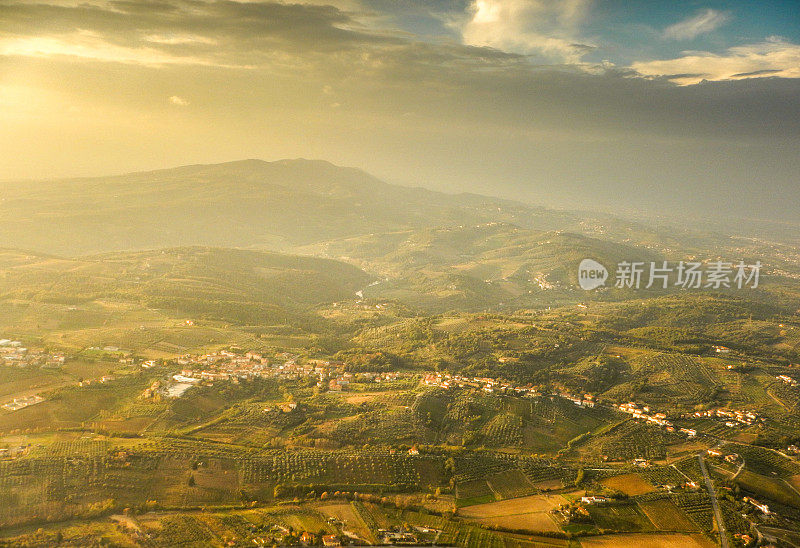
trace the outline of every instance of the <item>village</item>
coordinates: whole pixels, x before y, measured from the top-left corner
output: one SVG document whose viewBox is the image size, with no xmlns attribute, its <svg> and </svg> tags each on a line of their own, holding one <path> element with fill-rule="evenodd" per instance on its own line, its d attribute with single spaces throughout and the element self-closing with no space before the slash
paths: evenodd
<svg viewBox="0 0 800 548">
<path fill-rule="evenodd" d="M 150 397 L 162 390 L 170 397 L 180 396 L 184 390 L 193 385 L 202 383 L 227 382 L 237 383 L 243 380 L 257 378 L 269 378 L 289 381 L 310 378 L 316 379 L 316 387 L 321 390 L 335 392 L 347 390 L 351 382 L 363 382 L 386 383 L 413 376 L 409 373 L 389 372 L 347 372 L 345 362 L 333 360 L 311 359 L 301 360 L 298 356 L 288 353 L 279 353 L 271 359 L 258 352 L 251 351 L 239 352 L 228 350 L 223 350 L 214 353 L 199 355 L 185 355 L 165 363 L 183 367 L 180 372 L 172 375 L 172 386 L 157 382 L 144 392 L 144 397 Z M 151 368 L 161 364 L 155 360 L 145 360 L 140 365 L 144 368 Z M 134 365 L 133 361 L 124 358 L 125 365 Z"/>
<path fill-rule="evenodd" d="M 698 433 L 695 428 L 676 427 L 670 419 L 667 413 L 653 411 L 649 405 L 632 402 L 616 404 L 599 400 L 592 394 L 573 394 L 562 389 L 550 395 L 565 399 L 582 408 L 593 408 L 597 406 L 604 406 L 629 415 L 636 419 L 658 427 L 662 427 L 669 432 L 678 432 L 690 438 L 696 437 Z M 480 389 L 488 393 L 506 394 L 533 398 L 544 395 L 533 385 L 516 386 L 504 381 L 482 377 L 468 377 L 443 373 L 429 373 L 422 378 L 425 385 L 443 388 L 468 387 Z M 710 418 L 724 423 L 727 427 L 750 426 L 766 420 L 753 411 L 719 409 L 677 415 L 676 419 L 693 419 Z"/>
<path fill-rule="evenodd" d="M 200 383 L 231 382 L 254 378 L 272 378 L 286 380 L 315 378 L 318 390 L 334 392 L 347 391 L 352 383 L 384 383 L 421 376 L 421 385 L 443 389 L 470 388 L 489 394 L 532 398 L 545 397 L 558 397 L 584 409 L 591 409 L 597 406 L 630 415 L 633 419 L 643 421 L 650 425 L 693 438 L 699 434 L 696 428 L 676 426 L 673 421 L 696 421 L 702 419 L 715 420 L 730 428 L 755 425 L 766 420 L 753 411 L 716 409 L 686 413 L 671 417 L 666 412 L 653 410 L 647 403 L 628 402 L 619 404 L 598 399 L 592 393 L 576 394 L 562 388 L 546 394 L 540 387 L 531 384 L 517 385 L 502 379 L 487 377 L 473 377 L 442 372 L 350 372 L 343 361 L 320 359 L 304 359 L 291 353 L 279 353 L 271 358 L 259 352 L 234 349 L 199 355 L 184 355 L 167 363 L 183 366 L 180 372 L 172 376 L 173 388 L 157 383 L 145 392 L 146 398 L 161 390 L 171 397 L 180 396 L 189 386 Z M 144 368 L 154 367 L 160 363 L 155 360 L 148 360 L 139 364 Z M 131 365 L 133 361 L 125 358 L 124 363 Z"/>
<path fill-rule="evenodd" d="M 35 404 L 40 403 L 45 400 L 42 396 L 36 395 L 17 397 L 10 401 L 1 405 L 2 409 L 9 411 L 16 411 Z"/>
<path fill-rule="evenodd" d="M 65 363 L 66 359 L 63 353 L 48 353 L 39 349 L 34 350 L 26 348 L 21 341 L 2 338 L 0 342 L 0 366 L 25 368 L 26 367 L 60 367 Z M 43 397 L 37 394 L 30 394 L 16 397 L 8 401 L 0 404 L 0 408 L 7 411 L 16 411 L 44 401 Z"/>
<path fill-rule="evenodd" d="M 347 391 L 352 382 L 386 383 L 420 375 L 422 385 L 444 389 L 459 388 L 472 388 L 490 394 L 535 398 L 545 395 L 540 387 L 531 384 L 517 385 L 502 379 L 487 377 L 473 377 L 443 372 L 350 372 L 344 362 L 338 360 L 305 358 L 286 352 L 280 352 L 271 357 L 257 351 L 247 351 L 234 347 L 200 355 L 187 354 L 171 360 L 137 359 L 131 353 L 111 346 L 101 348 L 89 347 L 86 352 L 115 355 L 122 366 L 139 366 L 146 369 L 161 365 L 177 365 L 182 367 L 180 372 L 172 376 L 171 383 L 156 382 L 144 392 L 143 397 L 151 397 L 160 391 L 168 397 L 178 397 L 191 386 L 199 383 L 232 382 L 255 378 L 271 378 L 283 380 L 316 379 L 316 385 L 320 390 L 334 392 Z M 620 404 L 599 400 L 591 393 L 575 394 L 561 387 L 545 396 L 563 398 L 581 408 L 589 409 L 599 406 L 609 408 L 670 432 L 677 432 L 693 439 L 699 432 L 694 428 L 674 426 L 673 420 L 689 420 L 710 419 L 718 421 L 731 428 L 765 422 L 756 412 L 743 410 L 711 409 L 670 417 L 667 413 L 654 411 L 645 403 L 628 402 Z M 61 367 L 67 359 L 63 353 L 50 353 L 26 348 L 21 341 L 0 338 L 0 364 L 19 367 Z M 42 396 L 35 394 L 16 398 L 0 405 L 6 411 L 15 411 L 45 400 Z M 115 377 L 107 375 L 95 380 L 87 379 L 79 381 L 80 386 L 111 381 Z M 793 386 L 798 383 L 790 377 L 781 374 L 777 379 Z"/>
<path fill-rule="evenodd" d="M 59 367 L 65 363 L 66 359 L 65 355 L 61 353 L 48 353 L 40 349 L 27 349 L 21 341 L 4 338 L 0 338 L 0 365 L 16 367 L 41 366 L 44 367 Z"/>
</svg>

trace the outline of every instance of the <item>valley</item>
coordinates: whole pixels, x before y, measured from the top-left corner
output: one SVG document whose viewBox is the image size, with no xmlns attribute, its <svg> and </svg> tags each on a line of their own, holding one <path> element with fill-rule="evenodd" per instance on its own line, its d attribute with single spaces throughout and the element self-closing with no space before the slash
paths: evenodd
<svg viewBox="0 0 800 548">
<path fill-rule="evenodd" d="M 791 245 L 767 246 L 710 232 L 690 232 L 600 216 L 551 210 L 469 195 L 447 195 L 378 183 L 362 172 L 308 161 L 267 163 L 250 161 L 89 180 L 53 182 L 50 190 L 13 187 L 0 212 L 0 405 L 0 456 L 0 546 L 90 545 L 139 546 L 401 545 L 492 546 L 716 546 L 722 534 L 729 546 L 744 546 L 758 535 L 793 546 L 800 523 L 800 388 L 800 270 Z M 742 260 L 765 265 L 758 288 L 639 289 L 609 286 L 588 292 L 578 288 L 577 264 L 588 256 L 610 266 L 623 261 Z M 68 205 L 74 216 L 56 235 L 46 215 L 51 199 Z M 188 184 L 217 207 L 185 211 L 180 198 Z M 716 494 L 710 496 L 698 456 L 702 458 Z M 716 502 L 725 530 L 713 515 Z"/>
</svg>

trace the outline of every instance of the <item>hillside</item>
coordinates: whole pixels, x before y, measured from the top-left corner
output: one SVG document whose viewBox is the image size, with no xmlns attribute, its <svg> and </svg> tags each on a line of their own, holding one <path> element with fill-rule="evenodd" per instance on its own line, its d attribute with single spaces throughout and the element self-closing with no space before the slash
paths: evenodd
<svg viewBox="0 0 800 548">
<path fill-rule="evenodd" d="M 0 209 L 0 238 L 6 246 L 65 255 L 188 245 L 285 249 L 292 245 L 369 233 L 428 226 L 444 226 L 502 220 L 527 224 L 533 221 L 547 229 L 569 224 L 569 216 L 506 201 L 470 195 L 449 195 L 421 189 L 389 185 L 357 169 L 338 167 L 324 161 L 290 160 L 271 162 L 248 160 L 215 165 L 201 165 L 111 177 L 4 184 Z"/>
<path fill-rule="evenodd" d="M 606 214 L 553 210 L 523 203 L 472 194 L 447 194 L 430 190 L 388 184 L 360 170 L 336 166 L 327 162 L 298 159 L 275 161 L 248 160 L 208 165 L 197 165 L 108 177 L 0 183 L 0 239 L 5 247 L 32 250 L 64 256 L 194 245 L 264 249 L 291 252 L 294 247 L 328 240 L 382 233 L 438 227 L 465 227 L 497 221 L 539 231 L 563 230 L 617 241 L 668 249 L 710 249 L 728 241 L 722 237 L 649 223 L 630 222 Z"/>
<path fill-rule="evenodd" d="M 479 309 L 504 304 L 510 307 L 576 302 L 588 296 L 581 292 L 575 293 L 578 265 L 582 259 L 590 257 L 610 265 L 626 260 L 656 261 L 661 255 L 648 249 L 626 245 L 573 233 L 531 230 L 504 223 L 489 223 L 480 225 L 422 229 L 369 235 L 320 243 L 302 248 L 303 252 L 353 263 L 384 278 L 381 282 L 364 290 L 365 297 L 398 299 L 409 304 L 441 310 L 460 309 Z"/>
<path fill-rule="evenodd" d="M 263 329 L 278 325 L 291 325 L 293 329 L 315 330 L 324 328 L 324 320 L 309 312 L 317 304 L 351 297 L 371 280 L 367 274 L 352 266 L 330 260 L 262 252 L 198 247 L 187 247 L 152 251 L 105 254 L 78 259 L 65 259 L 7 250 L 0 253 L 0 307 L 4 315 L 0 327 L 18 335 L 47 332 L 65 345 L 75 337 L 88 337 L 87 341 L 113 343 L 140 339 L 152 330 L 155 337 L 164 337 L 178 318 L 230 323 L 241 326 L 256 325 Z"/>
</svg>

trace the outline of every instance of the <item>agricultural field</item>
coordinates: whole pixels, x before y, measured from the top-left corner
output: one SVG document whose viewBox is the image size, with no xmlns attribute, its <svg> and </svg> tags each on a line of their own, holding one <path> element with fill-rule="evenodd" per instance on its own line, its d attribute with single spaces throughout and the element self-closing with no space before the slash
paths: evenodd
<svg viewBox="0 0 800 548">
<path fill-rule="evenodd" d="M 625 548 L 631 546 L 636 546 L 642 548 L 712 548 L 716 545 L 706 537 L 701 535 L 646 533 L 634 533 L 622 535 L 606 535 L 599 537 L 591 537 L 579 540 L 583 548 Z"/>
<path fill-rule="evenodd" d="M 668 499 L 660 499 L 656 500 L 638 503 L 640 507 L 657 529 L 671 531 L 699 531 L 698 526 L 693 522 L 673 503 Z"/>
<path fill-rule="evenodd" d="M 700 492 L 678 493 L 670 496 L 670 500 L 682 511 L 703 531 L 710 531 L 714 525 L 710 499 L 706 493 Z"/>
<path fill-rule="evenodd" d="M 638 474 L 625 474 L 618 476 L 614 476 L 601 480 L 601 484 L 611 489 L 619 491 L 630 496 L 640 495 L 652 492 L 656 489 Z"/>
<path fill-rule="evenodd" d="M 642 510 L 636 503 L 616 503 L 588 507 L 588 512 L 598 529 L 608 531 L 646 531 L 655 529 L 655 527 Z"/>
<path fill-rule="evenodd" d="M 790 529 L 800 524 L 800 463 L 787 447 L 799 442 L 795 387 L 775 377 L 795 374 L 792 345 L 772 343 L 783 337 L 773 324 L 790 325 L 783 308 L 745 302 L 728 296 L 656 297 L 632 304 L 624 299 L 505 311 L 457 310 L 422 312 L 404 300 L 353 298 L 373 278 L 350 265 L 337 264 L 332 279 L 326 261 L 204 249 L 120 253 L 93 259 L 20 259 L 26 271 L 9 272 L 2 284 L 0 327 L 34 350 L 64 355 L 64 364 L 0 365 L 0 399 L 40 395 L 36 403 L 0 413 L 0 545 L 54 545 L 59 537 L 79 546 L 87 543 L 81 527 L 108 544 L 131 546 L 194 544 L 204 546 L 289 544 L 301 532 L 333 534 L 360 544 L 379 544 L 388 532 L 456 546 L 620 546 L 631 539 L 644 546 L 709 546 L 715 537 L 711 505 L 696 455 L 712 448 L 736 458 L 706 457 L 730 531 L 742 531 L 752 519 L 758 526 Z M 400 282 L 384 282 L 392 295 L 434 293 L 439 307 L 448 291 L 466 290 L 461 278 L 455 290 L 402 288 Z M 743 333 L 753 338 L 753 345 L 720 356 L 711 349 Z M 619 404 L 632 404 L 650 415 L 661 411 L 671 428 L 621 411 Z M 777 515 L 761 518 L 744 499 L 747 495 L 769 505 Z M 754 414 L 751 423 L 724 424 L 732 411 Z M 309 294 L 289 299 L 283 292 L 318 284 Z M 609 498 L 597 504 L 580 500 L 584 494 Z M 67 266 L 83 275 L 57 276 Z M 37 294 L 38 279 L 50 284 Z"/>
<path fill-rule="evenodd" d="M 560 528 L 550 512 L 568 500 L 560 495 L 534 495 L 490 503 L 473 505 L 459 510 L 457 515 L 475 523 L 496 526 L 512 530 L 520 530 L 541 532 L 546 531 L 560 531 Z"/>
<path fill-rule="evenodd" d="M 779 478 L 769 477 L 746 470 L 737 476 L 735 481 L 741 488 L 758 496 L 767 498 L 788 506 L 800 509 L 800 495 L 795 488 L 784 480 Z"/>
<path fill-rule="evenodd" d="M 499 499 L 508 499 L 518 497 L 523 497 L 537 491 L 537 486 L 533 484 L 521 470 L 511 470 L 500 472 L 488 476 L 486 480 L 491 490 Z"/>
</svg>

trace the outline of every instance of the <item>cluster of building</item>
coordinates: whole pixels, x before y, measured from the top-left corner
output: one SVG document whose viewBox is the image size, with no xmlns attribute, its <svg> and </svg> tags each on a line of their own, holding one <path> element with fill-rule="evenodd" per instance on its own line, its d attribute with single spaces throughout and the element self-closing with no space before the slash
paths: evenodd
<svg viewBox="0 0 800 548">
<path fill-rule="evenodd" d="M 395 381 L 409 375 L 396 372 L 387 372 L 383 373 L 371 372 L 351 373 L 338 370 L 327 382 L 327 388 L 331 391 L 339 391 L 346 390 L 349 386 L 351 382 L 372 382 L 379 383 Z M 318 387 L 323 388 L 325 385 L 325 380 L 323 376 L 318 383 Z"/>
<path fill-rule="evenodd" d="M 300 365 L 294 356 L 282 354 L 287 360 L 281 364 L 271 363 L 269 359 L 258 352 L 250 351 L 243 353 L 227 350 L 223 350 L 214 353 L 199 355 L 184 355 L 172 361 L 184 367 L 174 379 L 180 382 L 219 381 L 234 381 L 259 377 L 281 377 L 289 379 L 297 379 L 315 372 L 315 367 L 311 365 Z M 151 365 L 146 361 L 143 366 Z"/>
<path fill-rule="evenodd" d="M 250 351 L 243 353 L 225 350 L 214 353 L 201 355 L 184 355 L 171 362 L 184 367 L 180 372 L 172 377 L 175 382 L 185 384 L 194 384 L 201 382 L 231 381 L 235 383 L 245 379 L 257 378 L 276 378 L 284 380 L 295 380 L 309 378 L 316 378 L 318 388 L 334 391 L 345 391 L 352 382 L 391 382 L 410 375 L 396 372 L 363 372 L 355 373 L 346 371 L 344 362 L 331 360 L 311 359 L 301 361 L 296 355 L 281 353 L 272 358 L 265 357 L 262 353 Z M 159 364 L 154 360 L 149 360 L 142 363 L 142 367 L 152 367 Z M 151 393 L 156 394 L 157 389 Z"/>
<path fill-rule="evenodd" d="M 454 375 L 447 373 L 428 373 L 423 378 L 423 384 L 443 388 L 473 388 L 482 390 L 487 393 L 491 393 L 503 395 L 511 395 L 535 398 L 543 395 L 531 384 L 520 386 L 503 380 L 487 377 L 468 377 L 460 375 Z M 553 395 L 570 401 L 579 407 L 592 408 L 597 404 L 592 394 L 575 395 L 562 390 Z"/>
<path fill-rule="evenodd" d="M 98 383 L 103 384 L 114 380 L 116 378 L 112 375 L 104 375 L 99 378 L 95 380 L 96 379 L 85 379 L 78 382 L 78 386 L 89 386 Z"/>
<path fill-rule="evenodd" d="M 798 386 L 798 382 L 793 378 L 787 375 L 783 374 L 777 376 L 776 379 L 781 381 L 793 387 L 797 387 Z"/>
<path fill-rule="evenodd" d="M 628 402 L 617 406 L 617 409 L 622 412 L 632 415 L 635 419 L 642 419 L 649 423 L 668 428 L 672 428 L 674 432 L 674 427 L 671 422 L 667 419 L 667 415 L 663 413 L 651 413 L 650 407 L 645 405 L 640 407 L 639 405 L 634 402 Z"/>
<path fill-rule="evenodd" d="M 416 545 L 418 542 L 417 536 L 410 532 L 400 531 L 392 531 L 384 529 L 379 529 L 378 532 L 384 545 L 396 545 L 401 544 L 412 545 Z"/>
<path fill-rule="evenodd" d="M 13 459 L 18 458 L 27 454 L 32 446 L 29 444 L 10 447 L 0 447 L 0 459 Z"/>
<path fill-rule="evenodd" d="M 726 426 L 731 428 L 742 425 L 750 426 L 759 421 L 765 421 L 758 414 L 752 411 L 746 411 L 738 410 L 734 411 L 723 409 L 712 409 L 714 410 L 699 411 L 686 415 L 685 418 L 710 418 L 723 421 Z"/>
<path fill-rule="evenodd" d="M 733 464 L 739 464 L 741 461 L 740 456 L 736 453 L 725 453 L 719 449 L 715 448 L 711 448 L 707 450 L 707 454 L 711 457 L 720 458 L 724 459 L 727 462 Z"/>
<path fill-rule="evenodd" d="M 66 359 L 64 355 L 59 353 L 53 353 L 49 354 L 41 350 L 35 350 L 26 348 L 21 341 L 6 339 L 0 339 L 0 365 L 21 367 L 34 366 L 59 367 L 65 363 Z"/>
<path fill-rule="evenodd" d="M 149 387 L 144 390 L 140 396 L 140 398 L 145 399 L 151 399 L 155 397 L 161 392 L 161 382 L 156 379 Z"/>
<path fill-rule="evenodd" d="M 522 386 L 516 386 L 508 382 L 488 377 L 468 377 L 460 375 L 454 375 L 447 373 L 428 373 L 423 378 L 423 383 L 428 386 L 434 386 L 442 388 L 473 388 L 480 389 L 488 393 L 506 394 L 511 395 L 534 397 L 541 395 L 537 390 L 530 385 Z"/>
<path fill-rule="evenodd" d="M 2 405 L 2 409 L 9 411 L 16 411 L 24 408 L 44 401 L 44 398 L 38 395 L 32 395 L 30 396 L 14 398 L 13 400 Z"/>
<path fill-rule="evenodd" d="M 596 404 L 595 400 L 594 395 L 588 393 L 581 395 L 576 396 L 563 391 L 556 394 L 562 398 L 570 401 L 574 404 L 579 407 L 588 408 L 594 408 Z"/>
<path fill-rule="evenodd" d="M 571 523 L 575 522 L 580 523 L 587 523 L 591 522 L 591 518 L 589 512 L 583 504 L 576 504 L 564 504 L 557 508 L 550 511 L 554 514 L 560 514 L 562 519 L 567 523 Z"/>
<path fill-rule="evenodd" d="M 581 497 L 581 503 L 586 504 L 594 504 L 605 503 L 609 501 L 608 497 L 596 495 L 592 495 L 590 496 L 585 496 Z"/>
<path fill-rule="evenodd" d="M 750 426 L 758 422 L 765 422 L 763 418 L 753 411 L 718 409 L 700 411 L 681 415 L 681 419 L 693 419 L 710 418 L 722 421 L 727 427 L 732 428 L 743 425 Z M 697 430 L 685 427 L 676 428 L 664 412 L 651 412 L 650 407 L 646 405 L 641 406 L 633 402 L 617 405 L 617 410 L 631 415 L 636 419 L 641 419 L 650 424 L 663 427 L 669 432 L 679 432 L 693 439 L 697 434 Z"/>
</svg>

